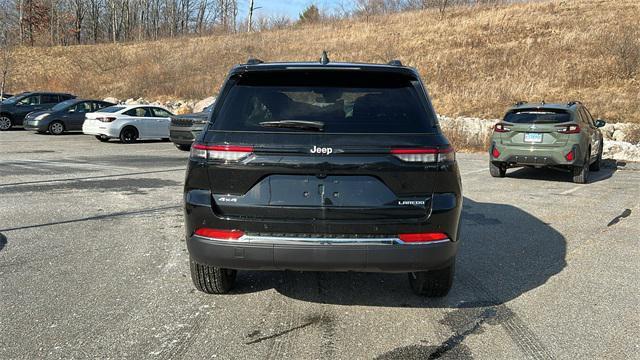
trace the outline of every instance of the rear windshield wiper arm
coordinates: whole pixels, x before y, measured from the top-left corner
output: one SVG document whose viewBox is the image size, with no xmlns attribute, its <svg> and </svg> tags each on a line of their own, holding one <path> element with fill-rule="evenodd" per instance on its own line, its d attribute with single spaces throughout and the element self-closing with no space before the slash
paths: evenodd
<svg viewBox="0 0 640 360">
<path fill-rule="evenodd" d="M 289 128 L 306 130 L 323 131 L 325 123 L 318 121 L 290 120 L 280 120 L 278 121 L 268 121 L 260 122 L 259 125 L 263 127 L 284 128 Z"/>
</svg>

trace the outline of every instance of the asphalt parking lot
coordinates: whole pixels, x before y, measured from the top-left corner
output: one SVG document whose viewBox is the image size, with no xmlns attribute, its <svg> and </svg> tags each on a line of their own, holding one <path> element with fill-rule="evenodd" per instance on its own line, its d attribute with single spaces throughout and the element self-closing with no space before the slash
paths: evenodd
<svg viewBox="0 0 640 360">
<path fill-rule="evenodd" d="M 454 286 L 448 297 L 435 301 L 412 295 L 405 275 L 349 273 L 240 272 L 236 288 L 231 295 L 214 296 L 196 292 L 191 282 L 183 232 L 182 187 L 186 155 L 167 142 L 145 142 L 136 144 L 100 143 L 89 135 L 47 136 L 17 130 L 0 133 L 0 358 L 79 358 L 358 359 L 614 359 L 637 358 L 640 351 L 640 165 L 609 162 L 588 185 L 572 184 L 569 174 L 551 170 L 513 169 L 505 179 L 490 178 L 485 154 L 458 154 L 465 194 L 462 243 Z"/>
</svg>

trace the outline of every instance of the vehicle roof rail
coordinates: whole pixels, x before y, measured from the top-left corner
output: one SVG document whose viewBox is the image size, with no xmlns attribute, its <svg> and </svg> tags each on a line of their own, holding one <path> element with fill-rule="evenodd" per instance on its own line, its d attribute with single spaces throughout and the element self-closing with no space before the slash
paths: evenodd
<svg viewBox="0 0 640 360">
<path fill-rule="evenodd" d="M 572 106 L 578 104 L 582 104 L 581 102 L 576 100 L 573 100 L 567 103 L 568 106 Z"/>
<path fill-rule="evenodd" d="M 249 58 L 246 63 L 248 65 L 255 65 L 264 63 L 265 62 L 257 58 Z"/>
<path fill-rule="evenodd" d="M 517 101 L 515 104 L 515 106 L 520 106 L 524 104 L 526 104 L 529 102 L 525 101 Z"/>
<path fill-rule="evenodd" d="M 327 54 L 326 50 L 324 50 L 321 55 L 320 62 L 321 64 L 325 65 L 329 63 L 330 61 Z"/>
<path fill-rule="evenodd" d="M 386 64 L 388 65 L 395 66 L 403 66 L 402 62 L 401 61 L 397 59 L 394 59 L 390 61 Z"/>
</svg>

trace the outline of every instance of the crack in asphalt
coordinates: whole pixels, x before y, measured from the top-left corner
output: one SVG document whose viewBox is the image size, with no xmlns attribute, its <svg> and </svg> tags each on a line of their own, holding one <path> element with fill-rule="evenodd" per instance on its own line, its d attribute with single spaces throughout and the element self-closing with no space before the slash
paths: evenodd
<svg viewBox="0 0 640 360">
<path fill-rule="evenodd" d="M 86 221 L 97 220 L 108 218 L 135 215 L 162 211 L 166 210 L 177 209 L 182 207 L 182 205 L 176 205 L 172 206 L 169 206 L 145 209 L 132 211 L 116 212 L 108 214 L 99 215 L 81 218 L 53 222 L 22 226 L 18 227 L 10 228 L 0 229 L 0 232 L 6 232 L 25 229 L 44 227 L 48 226 L 73 223 Z"/>
</svg>

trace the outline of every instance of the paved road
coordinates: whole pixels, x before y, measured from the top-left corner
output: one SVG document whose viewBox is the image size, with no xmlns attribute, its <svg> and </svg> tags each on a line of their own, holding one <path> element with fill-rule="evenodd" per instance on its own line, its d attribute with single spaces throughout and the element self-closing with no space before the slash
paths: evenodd
<svg viewBox="0 0 640 360">
<path fill-rule="evenodd" d="M 485 154 L 459 154 L 464 190 L 463 240 L 454 287 L 446 299 L 430 300 L 412 295 L 404 275 L 348 273 L 241 272 L 234 294 L 214 297 L 195 291 L 190 280 L 182 226 L 181 193 L 186 155 L 164 141 L 125 145 L 116 142 L 104 144 L 84 135 L 51 136 L 12 131 L 0 134 L 0 358 L 67 358 L 72 357 L 306 359 L 533 359 L 638 358 L 640 334 L 640 166 L 609 163 L 590 185 L 574 185 L 566 173 L 548 170 L 515 170 L 505 179 L 491 179 L 488 174 Z"/>
</svg>

